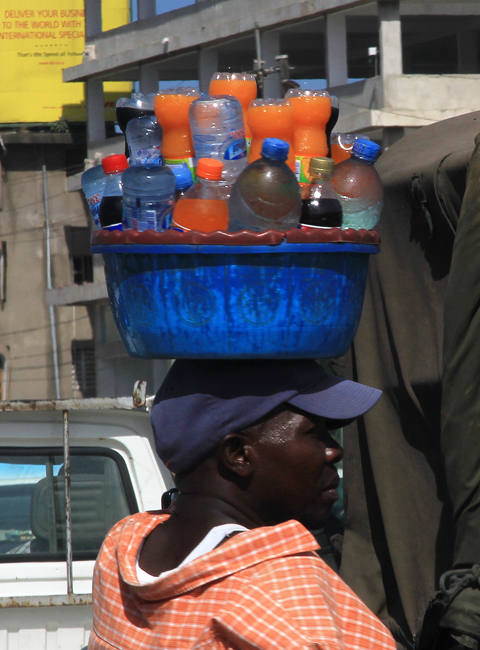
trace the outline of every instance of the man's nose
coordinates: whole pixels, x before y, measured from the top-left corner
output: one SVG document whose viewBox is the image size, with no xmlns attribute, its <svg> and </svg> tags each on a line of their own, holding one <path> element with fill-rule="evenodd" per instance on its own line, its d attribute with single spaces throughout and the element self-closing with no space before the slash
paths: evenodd
<svg viewBox="0 0 480 650">
<path fill-rule="evenodd" d="M 332 464 L 337 463 L 343 459 L 344 453 L 343 448 L 339 444 L 335 443 L 335 446 L 327 446 L 325 452 L 326 458 L 326 462 Z"/>
</svg>

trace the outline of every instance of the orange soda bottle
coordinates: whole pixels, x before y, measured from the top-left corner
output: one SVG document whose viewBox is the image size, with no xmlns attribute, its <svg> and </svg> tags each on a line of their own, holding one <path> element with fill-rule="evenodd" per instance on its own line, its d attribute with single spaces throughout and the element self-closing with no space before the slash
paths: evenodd
<svg viewBox="0 0 480 650">
<path fill-rule="evenodd" d="M 223 167 L 223 163 L 217 159 L 201 158 L 197 164 L 197 182 L 189 188 L 183 197 L 179 199 L 174 209 L 172 221 L 172 227 L 184 231 L 196 230 L 202 232 L 211 232 L 219 230 L 226 231 L 228 227 L 229 216 L 228 207 L 228 190 L 225 182 L 221 180 Z"/>
<path fill-rule="evenodd" d="M 192 173 L 193 178 L 195 178 L 194 151 L 189 122 L 189 108 L 191 103 L 201 95 L 195 88 L 178 87 L 161 91 L 156 95 L 154 105 L 155 116 L 162 128 L 162 154 L 165 164 L 170 167 L 176 167 L 187 166 Z"/>
<path fill-rule="evenodd" d="M 326 126 L 331 114 L 331 105 L 329 93 L 321 90 L 305 90 L 296 88 L 288 91 L 285 98 L 292 103 L 294 117 L 293 140 L 293 149 L 295 157 L 295 170 L 298 180 L 301 185 L 309 182 L 308 170 L 311 157 L 328 157 L 328 147 L 326 133 Z"/>
<path fill-rule="evenodd" d="M 262 142 L 266 138 L 277 138 L 285 141 L 290 145 L 288 157 L 286 164 L 295 172 L 295 160 L 293 151 L 292 142 L 294 119 L 293 107 L 289 101 L 284 99 L 256 99 L 251 102 L 247 114 L 247 121 L 252 134 L 252 138 L 250 150 L 248 157 L 249 164 L 261 157 Z"/>
<path fill-rule="evenodd" d="M 251 142 L 251 133 L 247 123 L 247 111 L 250 104 L 257 96 L 257 84 L 255 75 L 246 73 L 225 73 L 215 72 L 210 82 L 209 91 L 209 95 L 228 95 L 236 97 L 241 102 L 245 129 L 245 133 L 247 145 L 247 154 L 249 150 Z"/>
</svg>

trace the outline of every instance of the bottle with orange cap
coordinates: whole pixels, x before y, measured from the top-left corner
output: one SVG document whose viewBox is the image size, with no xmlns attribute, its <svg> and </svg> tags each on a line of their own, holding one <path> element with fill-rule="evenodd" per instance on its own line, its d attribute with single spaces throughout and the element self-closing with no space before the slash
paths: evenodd
<svg viewBox="0 0 480 650">
<path fill-rule="evenodd" d="M 215 72 L 210 80 L 209 95 L 230 95 L 235 97 L 241 102 L 245 129 L 245 134 L 247 146 L 247 154 L 250 148 L 252 136 L 247 123 L 247 111 L 251 101 L 255 100 L 257 96 L 257 84 L 255 75 L 246 73 Z"/>
<path fill-rule="evenodd" d="M 294 118 L 293 139 L 293 147 L 295 158 L 295 170 L 298 180 L 301 185 L 309 182 L 308 171 L 311 157 L 326 157 L 328 153 L 328 147 L 326 131 L 327 123 L 331 115 L 331 105 L 329 93 L 321 90 L 306 90 L 295 88 L 288 91 L 285 97 L 292 105 Z"/>
<path fill-rule="evenodd" d="M 189 112 L 190 104 L 200 96 L 197 89 L 186 87 L 177 87 L 177 88 L 162 90 L 156 95 L 154 105 L 155 115 L 163 130 L 162 149 L 162 154 L 165 164 L 171 168 L 180 167 L 188 167 L 194 178 L 195 168 L 194 157 L 195 155 L 189 121 Z"/>
<path fill-rule="evenodd" d="M 252 134 L 252 138 L 250 150 L 248 157 L 249 164 L 260 158 L 263 141 L 266 138 L 275 138 L 283 140 L 289 144 L 289 149 L 287 165 L 295 172 L 295 160 L 292 145 L 294 118 L 293 108 L 290 102 L 284 99 L 257 99 L 252 101 L 248 109 L 247 116 L 248 124 Z"/>
<path fill-rule="evenodd" d="M 172 227 L 184 231 L 196 230 L 202 232 L 212 232 L 218 230 L 226 231 L 228 227 L 228 187 L 222 179 L 223 164 L 220 160 L 209 158 L 199 158 L 197 165 L 197 182 L 188 189 L 184 196 L 175 205 L 172 222 Z"/>
</svg>

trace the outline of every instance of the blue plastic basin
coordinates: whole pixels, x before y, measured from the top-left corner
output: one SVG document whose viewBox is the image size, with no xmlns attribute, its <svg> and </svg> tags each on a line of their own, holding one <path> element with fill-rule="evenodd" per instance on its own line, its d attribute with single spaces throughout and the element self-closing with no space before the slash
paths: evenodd
<svg viewBox="0 0 480 650">
<path fill-rule="evenodd" d="M 128 354 L 138 358 L 326 358 L 342 355 L 348 350 L 358 327 L 364 300 L 369 254 L 380 252 L 377 245 L 346 243 L 321 243 L 299 244 L 284 242 L 273 246 L 192 245 L 113 245 L 92 247 L 93 253 L 103 253 L 108 291 L 115 322 Z"/>
</svg>

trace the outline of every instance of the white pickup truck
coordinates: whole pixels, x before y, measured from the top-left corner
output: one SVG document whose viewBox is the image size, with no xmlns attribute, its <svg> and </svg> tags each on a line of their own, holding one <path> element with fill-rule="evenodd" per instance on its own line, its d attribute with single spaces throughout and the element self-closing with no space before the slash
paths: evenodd
<svg viewBox="0 0 480 650">
<path fill-rule="evenodd" d="M 160 508 L 162 493 L 173 487 L 172 476 L 156 457 L 148 412 L 134 409 L 132 398 L 23 402 L 0 402 L 0 650 L 80 650 L 87 645 L 92 622 L 92 577 L 95 559 L 104 537 L 113 524 L 131 512 Z"/>
</svg>

